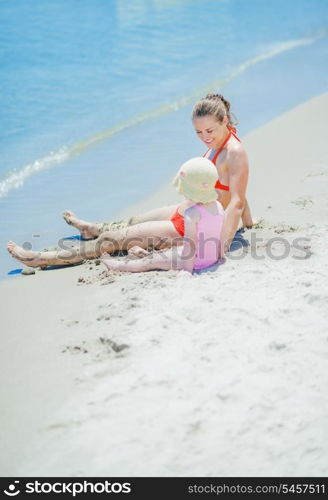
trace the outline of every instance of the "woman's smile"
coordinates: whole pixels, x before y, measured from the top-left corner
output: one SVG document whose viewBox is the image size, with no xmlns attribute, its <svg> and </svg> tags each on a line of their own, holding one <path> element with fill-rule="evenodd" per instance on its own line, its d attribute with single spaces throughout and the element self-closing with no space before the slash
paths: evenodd
<svg viewBox="0 0 328 500">
<path fill-rule="evenodd" d="M 218 148 L 225 137 L 224 137 L 227 131 L 225 123 L 221 123 L 211 116 L 206 116 L 202 117 L 199 117 L 193 120 L 194 125 L 196 133 L 202 142 L 209 148 Z"/>
</svg>

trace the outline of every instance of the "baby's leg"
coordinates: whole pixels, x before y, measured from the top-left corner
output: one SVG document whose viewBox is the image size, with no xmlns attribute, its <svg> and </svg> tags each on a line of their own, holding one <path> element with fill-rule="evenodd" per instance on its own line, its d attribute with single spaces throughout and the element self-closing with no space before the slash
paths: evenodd
<svg viewBox="0 0 328 500">
<path fill-rule="evenodd" d="M 101 258 L 101 260 L 109 270 L 128 272 L 141 272 L 153 270 L 160 270 L 181 269 L 181 261 L 180 256 L 181 248 L 175 246 L 165 251 L 154 252 L 147 256 L 137 260 L 125 260 L 125 261 L 112 258 L 108 254 L 104 254 Z"/>
</svg>

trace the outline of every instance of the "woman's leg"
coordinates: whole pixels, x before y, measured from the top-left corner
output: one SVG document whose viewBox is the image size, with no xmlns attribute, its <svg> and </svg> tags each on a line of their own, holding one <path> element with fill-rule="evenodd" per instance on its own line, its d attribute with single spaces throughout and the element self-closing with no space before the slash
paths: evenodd
<svg viewBox="0 0 328 500">
<path fill-rule="evenodd" d="M 86 259 L 91 259 L 99 257 L 105 252 L 110 254 L 122 250 L 127 250 L 136 245 L 142 248 L 168 248 L 174 245 L 180 245 L 183 240 L 170 221 L 150 221 L 120 230 L 103 232 L 97 240 L 85 241 L 80 241 L 78 245 L 72 248 L 61 247 L 61 249 L 53 251 L 41 252 L 26 250 L 19 246 L 13 242 L 9 242 L 7 248 L 13 257 L 26 265 L 33 267 L 42 267 L 54 265 L 68 265 L 81 262 Z M 64 245 L 65 241 L 61 243 Z"/>
<path fill-rule="evenodd" d="M 163 252 L 155 252 L 145 257 L 135 260 L 125 260 L 112 258 L 107 254 L 102 255 L 101 260 L 108 270 L 116 271 L 133 272 L 133 273 L 154 270 L 161 270 L 180 269 L 181 267 L 180 249 L 177 246 Z"/>
<path fill-rule="evenodd" d="M 143 214 L 137 215 L 130 218 L 129 224 L 132 225 L 139 224 L 145 222 L 153 221 L 168 220 L 173 216 L 179 205 L 177 204 L 162 207 L 151 210 Z"/>
<path fill-rule="evenodd" d="M 103 224 L 100 223 L 90 222 L 77 218 L 75 214 L 71 211 L 67 210 L 67 211 L 63 212 L 63 217 L 67 224 L 71 225 L 80 231 L 81 235 L 84 239 L 92 239 L 98 237 L 102 228 Z"/>
<path fill-rule="evenodd" d="M 102 223 L 91 222 L 80 219 L 72 212 L 67 210 L 63 213 L 63 217 L 66 222 L 79 230 L 84 239 L 92 239 L 97 237 L 102 233 L 111 229 L 112 224 L 117 224 L 118 230 L 122 221 L 115 223 L 106 222 Z M 135 225 L 144 222 L 154 221 L 169 220 L 174 213 L 178 206 L 177 204 L 151 210 L 141 215 L 133 216 L 127 220 L 126 225 Z"/>
</svg>

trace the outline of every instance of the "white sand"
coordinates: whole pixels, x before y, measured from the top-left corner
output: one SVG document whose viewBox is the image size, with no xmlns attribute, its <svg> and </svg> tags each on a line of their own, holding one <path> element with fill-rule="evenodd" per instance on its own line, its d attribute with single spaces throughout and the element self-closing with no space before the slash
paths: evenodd
<svg viewBox="0 0 328 500">
<path fill-rule="evenodd" d="M 327 139 L 328 93 L 308 102 L 244 137 L 251 161 L 251 175 L 248 198 L 255 215 L 264 217 L 263 228 L 247 232 L 244 236 L 254 243 L 247 253 L 234 252 L 216 272 L 193 276 L 180 275 L 173 271 L 118 275 L 115 279 L 97 280 L 101 267 L 85 265 L 62 270 L 44 272 L 0 283 L 2 328 L 1 333 L 1 475 L 134 476 L 326 476 L 328 472 L 327 373 L 328 337 L 328 268 L 327 264 L 328 230 L 328 144 Z M 140 211 L 177 200 L 174 190 L 169 185 L 139 207 Z M 79 276 L 85 277 L 89 284 L 76 284 Z M 275 260 L 272 255 L 281 255 L 286 249 L 287 257 Z"/>
</svg>

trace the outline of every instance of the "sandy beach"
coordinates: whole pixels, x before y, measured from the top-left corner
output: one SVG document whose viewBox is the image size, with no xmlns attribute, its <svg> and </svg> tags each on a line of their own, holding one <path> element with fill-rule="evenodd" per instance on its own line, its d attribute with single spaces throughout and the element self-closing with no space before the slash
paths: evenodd
<svg viewBox="0 0 328 500">
<path fill-rule="evenodd" d="M 314 98 L 243 137 L 250 158 L 250 178 L 247 196 L 254 216 L 264 218 L 256 229 L 245 231 L 243 236 L 251 245 L 231 253 L 216 271 L 190 276 L 173 271 L 101 276 L 103 268 L 97 261 L 65 269 L 38 272 L 32 276 L 20 276 L 0 282 L 1 326 L 1 449 L 0 472 L 4 476 L 328 476 L 327 369 L 328 343 L 328 273 L 327 258 L 328 236 L 328 150 L 327 133 L 328 93 Z M 168 179 L 168 184 L 150 198 L 118 215 L 129 215 L 179 200 Z"/>
</svg>

